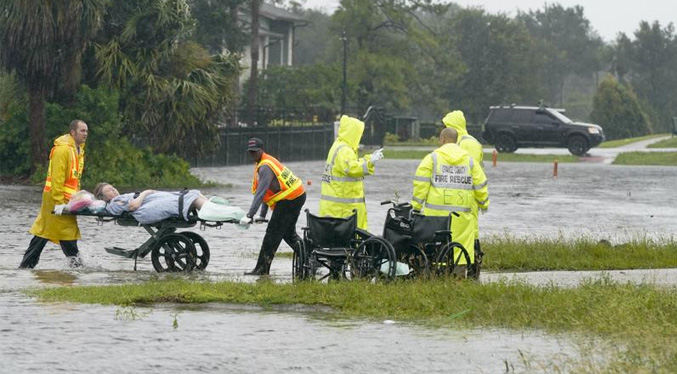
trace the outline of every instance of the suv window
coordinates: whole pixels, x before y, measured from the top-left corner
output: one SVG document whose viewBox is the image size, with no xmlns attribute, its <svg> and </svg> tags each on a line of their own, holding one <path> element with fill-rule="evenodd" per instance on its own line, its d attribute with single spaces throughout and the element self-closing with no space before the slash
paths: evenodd
<svg viewBox="0 0 677 374">
<path fill-rule="evenodd" d="M 515 123 L 530 123 L 533 114 L 533 110 L 519 109 L 515 109 L 514 112 L 512 122 Z"/>
<path fill-rule="evenodd" d="M 494 109 L 496 110 L 492 110 L 490 120 L 493 122 L 509 122 L 511 117 L 511 111 L 508 109 Z"/>
<path fill-rule="evenodd" d="M 538 112 L 534 114 L 533 121 L 534 123 L 543 124 L 551 124 L 556 121 L 556 119 L 545 113 L 538 113 Z"/>
<path fill-rule="evenodd" d="M 572 123 L 572 120 L 567 117 L 563 114 L 557 111 L 550 109 L 548 109 L 548 112 L 552 115 L 560 120 L 561 122 L 566 123 Z"/>
</svg>

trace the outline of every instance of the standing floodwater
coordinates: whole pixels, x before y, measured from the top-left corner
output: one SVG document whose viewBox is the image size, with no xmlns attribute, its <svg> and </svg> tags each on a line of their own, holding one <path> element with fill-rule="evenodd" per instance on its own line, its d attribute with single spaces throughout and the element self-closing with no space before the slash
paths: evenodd
<svg viewBox="0 0 677 374">
<path fill-rule="evenodd" d="M 140 373 L 207 372 L 306 372 L 352 373 L 357 371 L 391 373 L 431 372 L 448 373 L 451 367 L 460 372 L 503 373 L 510 364 L 518 369 L 524 353 L 530 361 L 547 365 L 578 353 L 567 337 L 554 337 L 535 331 L 427 329 L 419 326 L 381 321 L 335 320 L 332 313 L 303 309 L 290 311 L 283 308 L 265 311 L 258 308 L 222 305 L 175 306 L 167 305 L 134 308 L 56 303 L 38 303 L 20 291 L 28 287 L 117 284 L 143 281 L 157 278 L 148 258 L 139 260 L 137 273 L 132 271 L 133 261 L 104 252 L 105 245 L 133 248 L 149 238 L 142 228 L 120 227 L 110 223 L 99 226 L 93 219 L 79 218 L 83 238 L 79 244 L 87 266 L 74 272 L 65 268 L 65 260 L 58 247 L 49 243 L 35 271 L 15 270 L 31 237 L 27 232 L 40 206 L 40 187 L 0 186 L 0 203 L 4 210 L 0 220 L 0 310 L 1 372 Z M 552 178 L 552 164 L 504 163 L 495 168 L 487 165 L 491 198 L 490 211 L 479 218 L 483 235 L 590 237 L 620 242 L 638 235 L 666 238 L 677 234 L 677 196 L 671 187 L 677 184 L 677 175 L 673 168 L 570 164 L 560 164 L 559 179 Z M 265 225 L 256 225 L 245 231 L 228 224 L 220 230 L 211 229 L 201 232 L 212 248 L 212 258 L 205 273 L 177 276 L 198 280 L 256 280 L 241 274 L 254 266 Z M 386 210 L 378 202 L 398 197 L 402 201 L 410 199 L 412 179 L 418 160 L 384 160 L 378 164 L 376 176 L 365 179 L 370 231 L 380 233 Z M 233 204 L 246 208 L 251 200 L 250 187 L 253 166 L 225 168 L 201 168 L 193 171 L 204 178 L 233 186 L 203 191 L 228 198 Z M 307 208 L 317 213 L 323 162 L 290 163 L 290 167 L 305 181 L 309 180 Z M 291 259 L 277 256 L 271 269 L 274 281 L 288 281 L 291 273 Z M 638 271 L 632 281 L 652 281 L 651 272 Z M 570 276 L 553 276 L 571 283 L 592 273 L 581 273 Z M 658 277 L 669 282 L 677 277 L 668 269 Z M 525 275 L 521 278 L 538 282 L 546 277 Z M 302 213 L 298 229 L 306 223 Z M 486 274 L 485 281 L 498 276 Z M 623 278 L 633 271 L 616 275 Z M 283 243 L 281 250 L 290 251 Z"/>
</svg>

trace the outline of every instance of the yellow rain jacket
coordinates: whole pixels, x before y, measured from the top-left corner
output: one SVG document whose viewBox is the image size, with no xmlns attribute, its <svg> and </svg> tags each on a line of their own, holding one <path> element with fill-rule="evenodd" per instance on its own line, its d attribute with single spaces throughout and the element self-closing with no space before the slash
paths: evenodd
<svg viewBox="0 0 677 374">
<path fill-rule="evenodd" d="M 54 146 L 51 151 L 47 179 L 43 193 L 41 209 L 29 232 L 34 235 L 51 241 L 58 244 L 60 240 L 70 241 L 80 239 L 80 234 L 75 215 L 63 215 L 59 216 L 51 213 L 56 205 L 68 203 L 71 193 L 80 189 L 80 182 L 84 165 L 84 144 L 80 145 L 79 153 L 76 148 L 75 141 L 69 133 L 61 136 L 54 141 Z"/>
<path fill-rule="evenodd" d="M 371 154 L 362 158 L 358 158 L 358 148 L 365 126 L 363 122 L 357 119 L 342 115 L 339 127 L 338 136 L 329 151 L 322 179 L 319 215 L 341 218 L 353 215 L 353 210 L 357 210 L 358 218 L 358 227 L 367 231 L 367 214 L 365 200 L 363 179 L 365 175 L 371 175 L 374 171 L 374 165 L 370 162 Z"/>
<path fill-rule="evenodd" d="M 483 159 L 484 155 L 483 148 L 480 142 L 476 140 L 473 136 L 469 135 L 466 128 L 466 122 L 463 111 L 457 110 L 447 114 L 443 119 L 444 126 L 455 129 L 458 134 L 458 139 L 457 143 L 462 149 L 466 150 L 473 159 L 475 163 L 482 167 L 483 167 Z M 472 208 L 472 212 L 475 217 L 475 235 L 477 239 L 479 236 L 478 211 L 478 206 L 474 205 Z"/>
<path fill-rule="evenodd" d="M 485 209 L 489 207 L 489 199 L 486 176 L 482 168 L 474 162 L 473 158 L 456 144 L 450 143 L 442 146 L 425 157 L 420 164 L 414 176 L 412 205 L 414 209 L 419 210 L 425 215 L 434 216 L 446 216 L 453 212 L 457 212 L 460 217 L 452 216 L 451 228 L 453 241 L 458 242 L 464 246 L 468 252 L 471 262 L 474 262 L 474 251 L 475 229 L 477 218 L 472 212 L 473 204 Z M 465 266 L 466 262 L 463 258 L 459 263 Z"/>
</svg>

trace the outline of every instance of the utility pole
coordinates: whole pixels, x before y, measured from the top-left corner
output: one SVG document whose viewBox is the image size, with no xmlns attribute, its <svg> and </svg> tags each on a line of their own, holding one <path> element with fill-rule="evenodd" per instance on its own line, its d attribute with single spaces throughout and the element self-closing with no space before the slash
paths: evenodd
<svg viewBox="0 0 677 374">
<path fill-rule="evenodd" d="M 346 33 L 344 26 L 341 39 L 343 43 L 343 63 L 342 67 L 343 73 L 342 91 L 341 102 L 341 115 L 345 114 L 346 108 L 347 83 L 347 45 L 348 39 Z"/>
</svg>

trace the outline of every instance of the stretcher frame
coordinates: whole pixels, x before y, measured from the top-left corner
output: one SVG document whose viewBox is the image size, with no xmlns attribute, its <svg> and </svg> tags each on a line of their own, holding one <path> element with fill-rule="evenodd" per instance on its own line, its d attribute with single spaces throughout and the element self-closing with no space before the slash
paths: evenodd
<svg viewBox="0 0 677 374">
<path fill-rule="evenodd" d="M 106 252 L 127 258 L 134 259 L 134 270 L 137 271 L 137 260 L 151 254 L 151 261 L 154 268 L 157 272 L 189 272 L 195 270 L 203 270 L 207 267 L 210 257 L 210 248 L 205 239 L 200 235 L 192 231 L 176 232 L 177 229 L 190 228 L 199 224 L 202 232 L 208 227 L 219 229 L 226 223 L 239 223 L 236 219 L 215 221 L 200 219 L 195 212 L 191 211 L 188 216 L 188 221 L 178 216 L 171 217 L 151 224 L 143 224 L 139 222 L 130 214 L 126 212 L 121 215 L 113 215 L 107 212 L 101 212 L 79 211 L 80 212 L 63 212 L 70 215 L 95 217 L 99 226 L 111 221 L 117 225 L 127 227 L 143 227 L 151 237 L 135 249 L 127 249 L 119 247 L 105 247 Z"/>
</svg>

